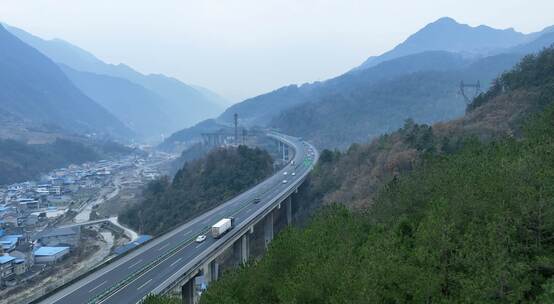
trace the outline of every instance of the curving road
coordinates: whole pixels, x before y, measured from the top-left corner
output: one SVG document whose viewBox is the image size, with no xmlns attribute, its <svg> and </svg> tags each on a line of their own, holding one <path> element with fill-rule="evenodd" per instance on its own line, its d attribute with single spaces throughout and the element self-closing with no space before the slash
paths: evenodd
<svg viewBox="0 0 554 304">
<path fill-rule="evenodd" d="M 222 218 L 234 216 L 236 221 L 236 227 L 225 236 L 230 237 L 233 233 L 237 233 L 254 218 L 261 217 L 262 213 L 274 207 L 275 199 L 297 188 L 312 168 L 317 157 L 317 152 L 313 146 L 296 138 L 276 133 L 268 134 L 294 148 L 294 164 L 290 164 L 280 171 L 254 187 L 214 209 L 207 212 L 168 233 L 157 238 L 118 260 L 98 270 L 48 297 L 38 303 L 51 303 L 69 304 L 82 303 L 136 303 L 149 293 L 156 292 L 177 270 L 181 271 L 194 266 L 192 261 L 209 254 L 227 238 L 214 239 L 208 234 L 207 239 L 200 244 L 193 241 L 199 234 L 207 234 L 210 226 Z M 260 203 L 254 203 L 256 198 L 260 199 Z M 282 183 L 285 178 L 288 183 Z M 285 177 L 284 171 L 289 172 Z M 294 172 L 295 176 L 290 175 Z"/>
</svg>

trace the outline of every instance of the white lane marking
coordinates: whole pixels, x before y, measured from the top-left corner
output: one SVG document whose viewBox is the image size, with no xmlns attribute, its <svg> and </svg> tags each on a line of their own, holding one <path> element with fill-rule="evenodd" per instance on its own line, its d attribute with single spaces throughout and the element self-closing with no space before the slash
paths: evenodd
<svg viewBox="0 0 554 304">
<path fill-rule="evenodd" d="M 145 286 L 153 280 L 151 279 L 149 279 L 149 280 L 137 288 L 137 290 L 139 290 Z"/>
<path fill-rule="evenodd" d="M 248 208 L 246 212 L 249 213 L 252 209 L 253 208 L 249 208 L 249 210 Z"/>
<path fill-rule="evenodd" d="M 90 293 L 97 289 L 103 285 L 107 283 L 107 281 L 104 281 L 95 287 L 89 290 L 89 294 Z"/>
<path fill-rule="evenodd" d="M 128 269 L 132 268 L 137 265 L 141 262 L 142 262 L 142 259 L 139 259 L 139 260 L 128 267 Z"/>
<path fill-rule="evenodd" d="M 203 245 L 205 243 L 201 243 L 196 246 L 195 247 L 196 249 Z"/>
<path fill-rule="evenodd" d="M 191 231 L 193 230 L 189 230 L 189 231 L 184 233 L 183 236 L 185 236 L 193 232 Z"/>
<path fill-rule="evenodd" d="M 170 244 L 168 243 L 166 243 L 166 244 L 159 248 L 158 251 L 161 251 L 162 250 Z"/>
<path fill-rule="evenodd" d="M 177 263 L 183 259 L 181 258 L 178 259 L 171 264 L 170 263 L 170 267 L 172 267 Z"/>
</svg>

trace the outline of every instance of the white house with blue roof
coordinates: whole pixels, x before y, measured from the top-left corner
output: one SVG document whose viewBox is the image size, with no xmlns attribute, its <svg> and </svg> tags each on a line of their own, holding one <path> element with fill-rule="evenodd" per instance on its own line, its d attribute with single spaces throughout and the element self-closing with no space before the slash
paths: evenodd
<svg viewBox="0 0 554 304">
<path fill-rule="evenodd" d="M 70 247 L 49 247 L 45 246 L 37 248 L 34 252 L 35 263 L 41 263 L 50 264 L 55 263 L 60 260 L 64 257 L 69 254 Z"/>
<path fill-rule="evenodd" d="M 16 247 L 18 243 L 19 240 L 23 238 L 23 235 L 5 235 L 1 237 L 0 238 L 0 246 L 4 252 L 9 252 L 13 251 Z"/>
</svg>

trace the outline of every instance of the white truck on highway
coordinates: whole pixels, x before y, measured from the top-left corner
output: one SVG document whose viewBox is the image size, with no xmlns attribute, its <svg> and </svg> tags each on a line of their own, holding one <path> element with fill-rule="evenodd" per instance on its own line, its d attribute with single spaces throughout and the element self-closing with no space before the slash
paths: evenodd
<svg viewBox="0 0 554 304">
<path fill-rule="evenodd" d="M 212 235 L 215 239 L 220 237 L 232 228 L 233 228 L 234 224 L 234 218 L 224 218 L 222 219 L 212 226 L 211 231 Z"/>
</svg>

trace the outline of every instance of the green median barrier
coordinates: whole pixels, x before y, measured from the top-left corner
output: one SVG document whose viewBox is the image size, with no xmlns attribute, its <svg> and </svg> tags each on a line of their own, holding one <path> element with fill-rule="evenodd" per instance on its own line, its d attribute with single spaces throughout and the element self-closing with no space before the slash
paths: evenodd
<svg viewBox="0 0 554 304">
<path fill-rule="evenodd" d="M 181 242 L 175 246 L 169 251 L 162 255 L 161 255 L 151 262 L 142 268 L 134 272 L 129 275 L 124 279 L 120 281 L 99 295 L 90 300 L 87 304 L 93 304 L 103 300 L 131 282 L 138 276 L 146 272 L 154 266 L 162 262 L 164 258 L 173 255 L 177 251 L 181 249 L 185 245 L 187 245 L 192 242 L 195 238 L 194 236 Z M 236 215 L 247 207 L 251 205 L 249 201 L 244 204 L 237 210 L 230 215 L 232 216 Z M 208 233 L 211 226 L 205 226 L 200 233 Z"/>
</svg>

